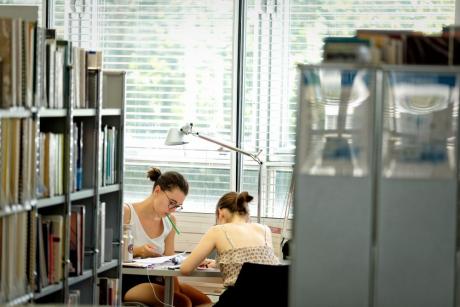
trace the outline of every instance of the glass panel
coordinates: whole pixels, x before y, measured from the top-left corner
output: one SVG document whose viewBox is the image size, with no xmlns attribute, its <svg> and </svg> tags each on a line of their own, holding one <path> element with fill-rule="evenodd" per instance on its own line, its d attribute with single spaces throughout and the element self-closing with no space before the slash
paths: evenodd
<svg viewBox="0 0 460 307">
<path fill-rule="evenodd" d="M 305 140 L 305 157 L 299 157 L 300 168 L 303 173 L 314 175 L 341 175 L 359 177 L 365 176 L 369 173 L 370 135 L 372 131 L 371 123 L 372 123 L 374 72 L 368 69 L 307 68 L 303 71 L 302 102 L 303 109 L 301 119 L 304 129 L 299 137 Z"/>
<path fill-rule="evenodd" d="M 456 171 L 456 146 L 459 94 L 459 75 L 452 73 L 429 71 L 410 71 L 411 67 L 407 67 L 407 71 L 389 71 L 384 76 L 384 112 L 382 158 L 383 177 L 391 178 L 454 178 Z"/>
</svg>

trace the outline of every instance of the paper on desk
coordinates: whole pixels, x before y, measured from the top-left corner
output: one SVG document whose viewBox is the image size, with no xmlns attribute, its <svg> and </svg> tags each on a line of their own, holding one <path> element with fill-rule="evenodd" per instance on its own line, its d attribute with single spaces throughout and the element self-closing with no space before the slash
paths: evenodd
<svg viewBox="0 0 460 307">
<path fill-rule="evenodd" d="M 133 259 L 133 262 L 123 262 L 123 266 L 132 267 L 147 267 L 153 265 L 162 264 L 169 261 L 177 255 L 172 255 L 170 256 L 155 257 L 147 258 L 137 258 Z"/>
</svg>

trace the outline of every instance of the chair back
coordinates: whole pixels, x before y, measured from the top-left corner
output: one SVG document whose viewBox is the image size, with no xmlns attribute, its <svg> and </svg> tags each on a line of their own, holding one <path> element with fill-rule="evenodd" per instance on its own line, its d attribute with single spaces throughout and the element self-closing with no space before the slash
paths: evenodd
<svg viewBox="0 0 460 307">
<path fill-rule="evenodd" d="M 289 265 L 269 265 L 250 263 L 244 263 L 234 286 L 236 294 L 238 297 L 238 306 L 272 306 L 281 307 L 288 306 L 288 277 Z"/>
</svg>

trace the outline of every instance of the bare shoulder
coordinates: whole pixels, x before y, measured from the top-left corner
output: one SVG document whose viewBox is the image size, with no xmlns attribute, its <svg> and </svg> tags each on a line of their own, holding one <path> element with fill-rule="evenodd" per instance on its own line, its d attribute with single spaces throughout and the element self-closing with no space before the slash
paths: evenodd
<svg viewBox="0 0 460 307">
<path fill-rule="evenodd" d="M 215 237 L 222 233 L 223 233 L 223 225 L 215 225 L 211 227 L 210 227 L 207 232 L 206 234 L 209 236 L 211 236 Z"/>
<path fill-rule="evenodd" d="M 123 207 L 123 223 L 126 224 L 130 223 L 131 217 L 131 212 L 130 207 L 126 204 L 124 204 Z"/>
<path fill-rule="evenodd" d="M 214 225 L 210 227 L 208 231 L 208 232 L 212 232 L 215 233 L 219 231 L 222 231 L 222 225 Z"/>
<path fill-rule="evenodd" d="M 251 223 L 251 224 L 257 231 L 264 232 L 269 230 L 269 227 L 267 225 L 256 223 Z"/>
</svg>

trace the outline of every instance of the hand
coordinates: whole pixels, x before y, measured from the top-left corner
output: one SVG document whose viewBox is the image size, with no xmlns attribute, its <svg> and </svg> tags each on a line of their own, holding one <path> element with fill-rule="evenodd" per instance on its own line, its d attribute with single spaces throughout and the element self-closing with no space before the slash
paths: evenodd
<svg viewBox="0 0 460 307">
<path fill-rule="evenodd" d="M 152 244 L 144 244 L 144 245 L 139 247 L 138 255 L 143 258 L 154 257 L 158 257 L 163 256 L 156 251 L 156 247 Z"/>
<path fill-rule="evenodd" d="M 206 259 L 198 266 L 201 268 L 215 268 L 216 266 L 215 260 L 211 259 Z"/>
</svg>

